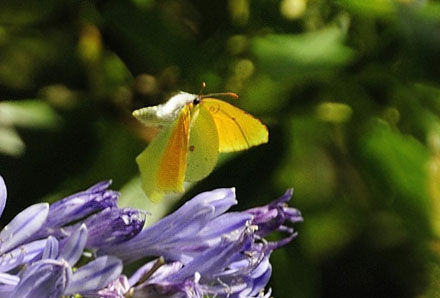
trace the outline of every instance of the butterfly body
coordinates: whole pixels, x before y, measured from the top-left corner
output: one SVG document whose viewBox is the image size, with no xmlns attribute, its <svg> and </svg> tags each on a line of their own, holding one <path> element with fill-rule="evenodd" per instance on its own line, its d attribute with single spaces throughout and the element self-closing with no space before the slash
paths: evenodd
<svg viewBox="0 0 440 298">
<path fill-rule="evenodd" d="M 171 124 L 172 122 L 176 120 L 180 112 L 184 106 L 194 101 L 197 96 L 193 94 L 182 91 L 170 98 L 166 103 L 155 106 L 147 107 L 136 110 L 133 113 L 133 117 L 134 116 L 145 125 L 153 127 L 156 126 L 163 126 Z"/>
<path fill-rule="evenodd" d="M 268 141 L 268 129 L 259 120 L 242 110 L 224 101 L 205 95 L 197 95 L 184 92 L 180 92 L 165 103 L 157 106 L 143 108 L 133 112 L 134 116 L 147 126 L 164 126 L 163 130 L 136 159 L 140 169 L 143 189 L 149 198 L 153 200 L 159 200 L 166 192 L 184 192 L 183 181 L 199 181 L 211 173 L 217 163 L 218 153 L 244 150 Z M 238 97 L 232 93 L 223 93 L 229 96 Z"/>
</svg>

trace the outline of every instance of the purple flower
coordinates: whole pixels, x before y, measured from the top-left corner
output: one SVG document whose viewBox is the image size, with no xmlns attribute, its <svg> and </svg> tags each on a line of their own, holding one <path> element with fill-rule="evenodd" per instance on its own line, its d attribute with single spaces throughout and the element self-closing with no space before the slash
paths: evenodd
<svg viewBox="0 0 440 298">
<path fill-rule="evenodd" d="M 86 223 L 89 233 L 89 238 L 86 243 L 86 248 L 97 248 L 110 245 L 121 242 L 132 237 L 141 231 L 145 221 L 145 212 L 136 209 L 128 208 L 117 208 L 117 201 L 120 193 L 107 189 L 112 181 L 105 181 L 97 184 L 82 192 L 72 195 L 50 205 L 48 215 L 42 226 L 33 234 L 31 239 L 39 239 L 48 237 L 50 235 L 55 237 L 60 241 L 63 246 L 64 240 L 83 223 Z"/>
<path fill-rule="evenodd" d="M 40 297 L 51 297 L 56 298 L 64 295 L 83 294 L 90 292 L 95 292 L 107 285 L 119 276 L 122 270 L 122 265 L 121 261 L 114 257 L 108 256 L 103 256 L 96 259 L 79 268 L 74 273 L 72 267 L 77 263 L 81 256 L 87 240 L 87 227 L 83 225 L 69 237 L 64 247 L 60 251 L 58 241 L 54 238 L 50 236 L 47 240 L 42 259 L 32 263 L 22 273 L 18 283 L 12 289 L 7 297 L 16 298 L 21 297 L 25 298 Z"/>
<path fill-rule="evenodd" d="M 203 193 L 193 198 L 176 211 L 154 224 L 142 230 L 145 220 L 145 212 L 134 209 L 117 207 L 118 193 L 107 189 L 111 182 L 101 182 L 83 192 L 75 194 L 49 206 L 45 203 L 32 205 L 17 215 L 0 233 L 0 296 L 13 298 L 69 296 L 79 294 L 85 297 L 121 298 L 128 296 L 133 297 L 226 297 L 270 297 L 270 291 L 263 293 L 273 271 L 269 259 L 272 251 L 290 242 L 297 234 L 291 225 L 302 221 L 301 212 L 287 205 L 293 190 L 288 190 L 283 196 L 268 205 L 239 212 L 228 212 L 229 208 L 237 203 L 234 189 L 219 189 Z M 122 272 L 122 261 L 131 262 L 145 257 L 159 257 L 157 260 L 147 263 L 128 279 Z M 6 203 L 6 186 L 0 176 L 0 216 Z M 263 238 L 273 232 L 282 232 L 288 235 L 277 241 L 269 242 Z M 84 248 L 93 248 L 95 253 L 85 257 Z"/>
<path fill-rule="evenodd" d="M 7 192 L 6 186 L 4 181 L 2 177 L 0 175 L 0 217 L 3 212 L 6 204 Z"/>
<path fill-rule="evenodd" d="M 41 260 L 31 264 L 25 271 L 19 282 L 15 287 L 8 297 L 26 298 L 39 297 L 56 298 L 62 295 L 70 279 L 72 274 L 71 270 L 66 262 L 53 260 Z"/>
<path fill-rule="evenodd" d="M 269 262 L 270 251 L 264 250 L 261 245 L 255 245 L 254 232 L 250 227 L 236 238 L 223 238 L 220 244 L 209 249 L 189 263 L 185 265 L 179 262 L 174 262 L 163 265 L 155 271 L 153 269 L 158 261 L 148 263 L 138 270 L 129 280 L 131 297 L 212 297 L 258 297 L 263 292 L 271 275 L 271 266 Z M 144 276 L 151 274 L 145 281 Z"/>
<path fill-rule="evenodd" d="M 116 206 L 117 193 L 107 190 L 109 183 L 99 183 L 86 191 L 67 198 L 49 207 L 47 203 L 36 204 L 29 207 L 20 213 L 7 225 L 0 232 L 0 297 L 59 297 L 63 295 L 84 294 L 98 291 L 120 276 L 122 269 L 122 262 L 114 256 L 102 256 L 92 260 L 72 273 L 72 269 L 81 257 L 88 242 L 98 241 L 90 237 L 85 222 L 89 224 L 96 237 L 101 237 L 107 244 L 122 241 L 131 237 L 141 229 L 144 223 L 144 214 L 134 209 L 105 208 L 109 206 Z M 7 195 L 5 183 L 0 175 L 0 215 L 4 209 Z M 71 226 L 65 225 L 78 218 L 83 220 Z M 51 232 L 60 239 L 47 235 Z M 25 265 L 21 271 L 16 270 L 21 265 Z M 64 229 L 68 231 L 63 234 L 58 233 Z M 105 209 L 92 216 L 89 214 Z M 84 219 L 81 217 L 90 215 Z"/>
<path fill-rule="evenodd" d="M 63 229 L 63 234 L 70 234 L 73 230 L 77 229 L 80 224 L 84 224 L 88 227 L 89 235 L 86 245 L 89 248 L 94 248 L 105 247 L 119 243 L 120 243 L 133 237 L 141 231 L 145 222 L 145 213 L 140 210 L 131 208 L 107 208 L 87 218 L 79 224 L 67 227 Z"/>
<path fill-rule="evenodd" d="M 112 181 L 103 181 L 93 186 L 88 189 L 65 198 L 50 205 L 47 220 L 44 225 L 38 233 L 34 235 L 34 239 L 43 238 L 52 235 L 56 235 L 59 237 L 67 236 L 61 228 L 71 223 L 82 219 L 92 214 L 109 207 L 117 207 L 117 201 L 120 193 L 108 189 Z"/>
<path fill-rule="evenodd" d="M 178 261 L 183 263 L 187 263 L 192 260 L 194 256 L 214 245 L 220 242 L 222 236 L 233 231 L 243 230 L 252 217 L 250 214 L 235 212 L 224 214 L 231 206 L 237 203 L 235 196 L 235 191 L 232 187 L 231 189 L 219 189 L 209 192 L 202 193 L 187 202 L 175 212 L 160 220 L 151 226 L 143 230 L 133 238 L 118 245 L 103 248 L 98 251 L 98 254 L 105 254 L 116 255 L 125 262 L 130 262 L 148 256 L 164 256 L 167 260 Z"/>
<path fill-rule="evenodd" d="M 291 241 L 296 235 L 293 229 L 287 226 L 286 222 L 294 223 L 302 221 L 300 211 L 286 206 L 293 192 L 289 190 L 282 197 L 267 205 L 240 212 L 226 212 L 230 206 L 236 203 L 234 189 L 219 189 L 209 192 L 202 193 L 186 203 L 174 213 L 145 229 L 132 239 L 115 246 L 107 247 L 97 252 L 117 255 L 127 261 L 132 261 L 147 256 L 164 256 L 166 260 L 162 266 L 157 266 L 158 260 L 148 263 L 139 269 L 128 281 L 129 292 L 125 277 L 120 277 L 121 282 L 114 284 L 102 291 L 110 297 L 123 297 L 122 293 L 130 293 L 131 297 L 218 297 L 269 297 L 271 292 L 263 293 L 271 275 L 272 269 L 269 258 L 273 250 Z M 263 237 L 276 230 L 290 234 L 283 239 L 273 242 L 266 241 Z"/>
<path fill-rule="evenodd" d="M 10 286 L 14 286 L 18 281 L 17 276 L 6 273 L 21 265 L 36 259 L 41 255 L 46 244 L 46 239 L 29 242 L 33 234 L 41 228 L 47 218 L 49 206 L 46 202 L 30 206 L 14 217 L 11 222 L 6 225 L 0 232 L 0 274 L 0 292 L 7 291 Z M 3 179 L 0 175 L 0 217 L 3 212 L 7 197 L 7 193 L 5 184 Z"/>
<path fill-rule="evenodd" d="M 292 227 L 288 227 L 283 223 L 288 222 L 292 224 L 302 222 L 303 219 L 299 210 L 294 208 L 288 207 L 287 203 L 291 198 L 293 194 L 293 189 L 288 189 L 283 196 L 264 206 L 249 209 L 243 212 L 253 215 L 252 224 L 258 226 L 257 235 L 263 237 L 275 231 L 284 232 L 290 234 L 290 236 L 278 241 L 269 243 L 273 250 L 274 249 L 282 246 L 290 242 L 297 235 Z"/>
<path fill-rule="evenodd" d="M 111 185 L 111 181 L 104 181 L 94 185 L 86 190 L 72 195 L 50 205 L 50 215 L 46 225 L 48 227 L 59 227 L 87 216 L 97 211 L 102 210 L 108 207 L 116 207 L 119 193 L 107 188 Z"/>
</svg>

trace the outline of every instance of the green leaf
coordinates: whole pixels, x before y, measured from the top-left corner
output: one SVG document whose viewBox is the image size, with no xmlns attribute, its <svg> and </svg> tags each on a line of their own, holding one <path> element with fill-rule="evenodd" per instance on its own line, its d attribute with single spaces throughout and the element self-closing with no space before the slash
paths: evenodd
<svg viewBox="0 0 440 298">
<path fill-rule="evenodd" d="M 17 126 L 18 127 L 34 128 L 54 129 L 60 124 L 61 119 L 51 106 L 45 102 L 38 100 L 23 100 L 21 101 L 6 101 L 0 103 L 0 123 Z"/>
<path fill-rule="evenodd" d="M 370 171 L 372 187 L 373 193 L 379 191 L 389 197 L 382 203 L 384 207 L 391 203 L 391 207 L 401 215 L 405 219 L 404 221 L 410 231 L 415 232 L 419 235 L 428 235 L 429 231 L 429 210 L 430 202 L 427 190 L 428 182 L 427 171 L 428 153 L 427 149 L 423 145 L 410 135 L 404 135 L 390 129 L 385 124 L 378 122 L 361 138 L 360 145 L 360 153 L 365 160 L 365 164 Z"/>
<path fill-rule="evenodd" d="M 0 153 L 2 153 L 13 156 L 17 156 L 21 155 L 24 151 L 25 147 L 24 143 L 13 127 L 8 127 L 0 126 Z"/>
<path fill-rule="evenodd" d="M 374 16 L 388 16 L 395 12 L 395 1 L 391 0 L 367 0 L 369 1 L 361 0 L 339 0 L 338 3 L 348 9 L 352 11 L 363 15 Z"/>
<path fill-rule="evenodd" d="M 253 40 L 252 52 L 257 58 L 263 69 L 272 75 L 279 78 L 285 78 L 290 76 L 299 75 L 303 76 L 311 72 L 324 71 L 343 66 L 352 60 L 353 56 L 353 51 L 342 44 L 344 36 L 342 31 L 336 27 L 330 27 L 322 30 L 309 33 L 299 34 L 270 34 L 263 37 L 258 37 Z"/>
</svg>

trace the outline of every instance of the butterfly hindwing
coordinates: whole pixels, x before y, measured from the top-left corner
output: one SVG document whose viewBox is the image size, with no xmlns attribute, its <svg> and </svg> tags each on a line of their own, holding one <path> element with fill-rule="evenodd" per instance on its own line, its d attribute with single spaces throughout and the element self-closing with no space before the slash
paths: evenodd
<svg viewBox="0 0 440 298">
<path fill-rule="evenodd" d="M 210 174 L 216 165 L 219 151 L 219 140 L 216 125 L 209 111 L 204 106 L 200 105 L 195 108 L 196 117 L 190 131 L 190 138 L 188 150 L 188 157 L 187 168 L 185 178 L 186 181 L 198 181 L 204 178 Z"/>
<path fill-rule="evenodd" d="M 136 159 L 140 170 L 143 190 L 151 200 L 156 201 L 160 199 L 165 192 L 184 192 L 183 183 L 186 169 L 187 157 L 187 150 L 189 135 L 190 114 L 189 107 L 184 107 L 174 123 L 164 128 L 159 134 L 140 155 Z"/>
<path fill-rule="evenodd" d="M 227 152 L 243 150 L 253 146 L 268 142 L 268 131 L 265 125 L 260 122 L 259 120 L 248 113 L 226 102 L 213 98 L 204 98 L 200 105 L 207 109 L 211 115 L 217 127 L 219 143 L 219 152 Z"/>
<path fill-rule="evenodd" d="M 161 158 L 167 145 L 170 134 L 171 135 L 174 124 L 166 127 L 154 138 L 143 152 L 137 156 L 136 161 L 138 165 L 140 171 L 141 179 L 141 186 L 145 193 L 151 200 L 156 201 L 160 199 L 160 194 L 157 190 L 156 181 L 157 174 Z"/>
</svg>

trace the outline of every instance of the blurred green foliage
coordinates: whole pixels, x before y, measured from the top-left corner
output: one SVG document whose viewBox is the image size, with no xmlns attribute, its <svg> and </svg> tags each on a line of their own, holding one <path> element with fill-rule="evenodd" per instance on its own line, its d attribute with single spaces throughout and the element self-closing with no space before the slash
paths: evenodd
<svg viewBox="0 0 440 298">
<path fill-rule="evenodd" d="M 271 285 L 274 297 L 440 297 L 440 47 L 440 2 L 425 0 L 333 0 L 231 0 L 227 1 L 153 0 L 23 0 L 0 1 L 0 171 L 8 186 L 8 205 L 1 222 L 6 222 L 19 210 L 36 201 L 57 199 L 103 179 L 113 179 L 113 186 L 122 192 L 121 204 L 146 208 L 153 213 L 150 223 L 198 192 L 218 187 L 236 186 L 241 209 L 265 203 L 283 193 L 286 188 L 296 188 L 292 205 L 302 210 L 306 222 L 298 226 L 299 237 L 285 249 L 275 252 L 272 258 L 274 269 Z M 157 132 L 142 127 L 130 116 L 133 109 L 163 102 L 176 90 L 197 93 L 203 81 L 207 83 L 207 92 L 232 91 L 240 95 L 237 105 L 254 114 L 270 127 L 270 143 L 241 153 L 223 155 L 220 164 L 210 176 L 190 189 L 182 200 L 170 199 L 159 205 L 151 204 L 141 192 L 135 158 Z"/>
</svg>

